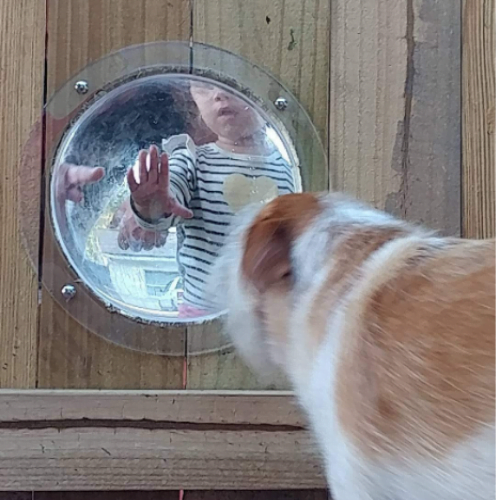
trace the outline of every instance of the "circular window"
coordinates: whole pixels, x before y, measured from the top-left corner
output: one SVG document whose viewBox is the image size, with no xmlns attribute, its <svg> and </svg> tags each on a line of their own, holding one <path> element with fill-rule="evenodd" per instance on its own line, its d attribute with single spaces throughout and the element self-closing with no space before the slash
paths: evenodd
<svg viewBox="0 0 500 500">
<path fill-rule="evenodd" d="M 51 181 L 52 217 L 57 238 L 68 260 L 86 285 L 107 305 L 128 316 L 156 322 L 180 322 L 210 319 L 221 314 L 213 306 L 205 288 L 213 261 L 223 243 L 233 216 L 249 203 L 264 203 L 279 195 L 299 191 L 302 187 L 300 171 L 292 144 L 257 105 L 244 95 L 221 82 L 198 76 L 172 73 L 140 78 L 118 86 L 89 106 L 75 121 L 57 149 Z M 68 170 L 75 179 L 69 201 L 58 203 L 61 186 L 67 180 Z M 79 179 L 88 180 L 84 186 Z"/>
<path fill-rule="evenodd" d="M 267 73 L 231 53 L 201 44 L 165 42 L 126 48 L 88 66 L 55 93 L 46 108 L 47 154 L 47 195 L 50 217 L 42 261 L 42 282 L 64 308 L 84 326 L 111 341 L 142 351 L 182 355 L 186 347 L 185 323 L 197 323 L 216 318 L 224 312 L 215 309 L 205 288 L 213 262 L 224 241 L 233 217 L 248 204 L 265 202 L 286 193 L 327 188 L 326 158 L 319 138 L 307 115 L 294 96 Z M 213 351 L 225 343 L 219 333 L 211 341 L 193 341 Z M 23 204 L 28 207 L 32 201 L 23 197 Z M 177 331 L 180 342 L 172 341 Z M 33 228 L 33 220 L 23 225 Z"/>
</svg>

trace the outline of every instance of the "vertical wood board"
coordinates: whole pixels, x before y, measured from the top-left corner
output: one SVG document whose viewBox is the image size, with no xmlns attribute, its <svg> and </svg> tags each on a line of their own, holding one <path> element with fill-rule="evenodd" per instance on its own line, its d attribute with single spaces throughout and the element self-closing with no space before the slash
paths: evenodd
<svg viewBox="0 0 500 500">
<path fill-rule="evenodd" d="M 495 171 L 495 148 L 496 126 L 495 116 L 496 106 L 495 83 L 496 79 L 495 52 L 495 43 L 496 37 L 495 18 L 496 4 L 495 0 L 463 0 L 463 56 L 462 85 L 463 109 L 462 113 L 463 163 L 462 194 L 463 198 L 462 223 L 463 236 L 473 238 L 483 238 L 494 237 L 496 220 L 495 213 L 496 206 Z"/>
<path fill-rule="evenodd" d="M 428 0 L 397 0 L 366 2 L 359 0 L 334 1 L 332 15 L 330 156 L 331 185 L 333 189 L 346 191 L 383 209 L 414 222 L 420 222 L 449 234 L 459 234 L 460 223 L 460 4 L 454 0 L 436 2 Z"/>
<path fill-rule="evenodd" d="M 47 82 L 49 96 L 74 74 L 90 63 L 121 48 L 131 45 L 161 40 L 188 40 L 190 35 L 190 4 L 189 0 L 82 0 L 48 0 L 48 39 Z M 44 290 L 42 300 L 39 361 L 39 387 L 76 388 L 113 388 L 117 389 L 148 388 L 181 388 L 183 383 L 183 357 L 171 357 L 143 354 L 109 343 L 90 332 L 76 321 Z M 46 238 L 45 258 L 51 258 L 51 241 Z"/>
<path fill-rule="evenodd" d="M 378 0 L 367 2 L 360 0 L 340 0 L 333 2 L 332 21 L 330 100 L 330 176 L 332 189 L 348 192 L 381 208 L 387 208 L 388 200 L 398 192 L 402 181 L 400 169 L 394 167 L 392 161 L 397 138 L 401 135 L 405 109 L 405 86 L 408 51 L 406 38 L 407 22 L 407 3 L 399 0 Z"/>
<path fill-rule="evenodd" d="M 403 214 L 406 219 L 424 224 L 447 235 L 460 235 L 461 211 L 460 181 L 461 173 L 461 4 L 455 0 L 436 1 L 430 0 L 412 0 L 411 5 L 413 12 L 409 19 L 411 24 L 408 30 L 411 56 L 407 70 L 407 100 L 409 104 L 410 116 L 402 135 L 408 142 L 403 142 L 401 163 L 404 179 L 401 193 L 404 197 Z"/>
<path fill-rule="evenodd" d="M 36 270 L 38 251 L 39 204 L 42 139 L 40 123 L 43 97 L 43 79 L 45 44 L 45 4 L 36 0 L 3 0 L 0 4 L 0 80 L 1 84 L 0 101 L 0 165 L 2 180 L 0 187 L 0 238 L 2 245 L 0 256 L 0 374 L 0 388 L 26 388 L 35 386 L 36 368 L 36 336 L 38 316 Z M 30 262 L 21 237 L 21 228 L 26 228 L 34 262 Z M 33 171 L 22 168 L 25 163 L 33 165 Z M 25 204 L 21 202 L 21 198 L 33 201 Z"/>
<path fill-rule="evenodd" d="M 242 0 L 195 0 L 193 15 L 193 40 L 226 49 L 246 59 L 274 75 L 297 97 L 310 116 L 328 150 L 328 106 L 330 31 L 330 3 L 326 0 L 280 0 L 272 1 L 258 0 L 250 2 Z M 187 387 L 191 389 L 255 389 L 260 388 L 279 389 L 288 387 L 284 377 L 278 374 L 268 381 L 263 381 L 256 378 L 233 351 L 200 355 L 190 355 L 190 336 L 202 337 L 200 331 L 221 331 L 220 325 L 216 324 L 188 328 L 188 360 Z M 314 163 L 315 155 L 311 152 L 310 163 Z M 317 189 L 327 189 L 326 184 Z M 305 167 L 315 169 L 314 165 Z M 320 168 L 318 175 L 323 175 Z M 197 349 L 201 348 L 198 341 Z"/>
</svg>

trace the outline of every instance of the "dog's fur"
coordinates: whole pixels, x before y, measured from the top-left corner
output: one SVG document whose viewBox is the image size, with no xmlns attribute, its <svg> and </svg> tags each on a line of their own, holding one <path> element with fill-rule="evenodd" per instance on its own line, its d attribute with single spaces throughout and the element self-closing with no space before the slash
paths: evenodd
<svg viewBox="0 0 500 500">
<path fill-rule="evenodd" d="M 228 309 L 227 330 L 243 357 L 260 374 L 276 364 L 288 375 L 311 424 L 326 463 L 327 478 L 336 500 L 386 499 L 391 500 L 493 500 L 495 492 L 495 244 L 493 240 L 477 241 L 439 237 L 341 195 L 296 194 L 279 197 L 262 209 L 249 209 L 238 218 L 214 268 L 215 291 L 221 306 Z"/>
</svg>

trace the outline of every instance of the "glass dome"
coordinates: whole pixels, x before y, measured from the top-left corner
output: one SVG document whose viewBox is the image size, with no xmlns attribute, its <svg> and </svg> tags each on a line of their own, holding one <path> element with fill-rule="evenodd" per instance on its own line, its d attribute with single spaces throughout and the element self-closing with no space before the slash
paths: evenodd
<svg viewBox="0 0 500 500">
<path fill-rule="evenodd" d="M 238 90 L 213 79 L 191 74 L 166 73 L 132 79 L 95 98 L 74 121 L 60 143 L 53 163 L 50 184 L 51 215 L 56 237 L 69 263 L 86 286 L 107 306 L 129 317 L 161 323 L 180 323 L 216 318 L 221 312 L 214 309 L 205 287 L 212 263 L 227 233 L 232 217 L 248 203 L 264 203 L 279 195 L 302 190 L 301 171 L 293 144 L 282 127 L 255 102 Z"/>
<path fill-rule="evenodd" d="M 205 323 L 223 313 L 214 309 L 204 288 L 208 274 L 234 215 L 248 203 L 263 203 L 285 192 L 328 189 L 328 172 L 325 152 L 313 124 L 296 98 L 273 76 L 236 54 L 204 44 L 168 41 L 131 46 L 112 53 L 84 67 L 51 96 L 44 110 L 44 119 L 34 127 L 23 150 L 19 173 L 20 226 L 27 253 L 43 285 L 62 309 L 85 328 L 107 340 L 138 351 L 175 356 L 201 354 L 229 347 L 218 321 Z M 43 197 L 38 195 L 42 162 Z M 40 146 L 44 144 L 44 161 L 40 160 Z"/>
</svg>

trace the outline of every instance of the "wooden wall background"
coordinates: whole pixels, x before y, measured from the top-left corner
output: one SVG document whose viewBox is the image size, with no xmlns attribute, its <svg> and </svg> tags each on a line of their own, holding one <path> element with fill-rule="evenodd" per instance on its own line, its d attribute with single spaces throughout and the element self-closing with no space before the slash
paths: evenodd
<svg viewBox="0 0 500 500">
<path fill-rule="evenodd" d="M 495 60 L 496 20 L 496 0 L 465 0 L 463 8 L 463 28 L 462 113 L 463 156 L 462 179 L 462 220 L 463 236 L 473 238 L 487 238 L 495 236 L 496 218 L 495 166 L 496 102 L 495 89 L 496 73 Z"/>
<path fill-rule="evenodd" d="M 15 493 L 0 493 L 0 500 L 179 500 L 179 496 L 178 492 L 172 491 L 131 491 L 93 492 L 40 492 L 33 495 L 31 492 Z M 186 491 L 183 495 L 184 500 L 293 500 L 327 500 L 327 493 L 320 491 L 304 491 L 300 490 L 283 492 L 277 491 L 256 491 L 246 490 L 244 491 Z"/>
<path fill-rule="evenodd" d="M 190 40 L 205 42 L 231 50 L 271 71 L 300 98 L 319 130 L 330 159 L 330 188 L 345 190 L 405 218 L 425 223 L 448 234 L 462 234 L 468 237 L 489 237 L 495 234 L 495 0 L 485 0 L 207 0 L 1 0 L 0 5 L 0 167 L 2 171 L 0 187 L 0 388 L 199 389 L 256 389 L 263 388 L 232 352 L 173 358 L 136 353 L 101 340 L 69 317 L 40 285 L 23 249 L 19 228 L 18 189 L 23 188 L 17 176 L 23 147 L 30 137 L 40 155 L 40 168 L 29 188 L 39 199 L 42 167 L 43 135 L 37 132 L 44 100 L 86 64 L 127 45 L 160 40 Z M 83 499 L 86 495 L 36 494 L 39 498 Z M 321 498 L 321 494 L 297 494 L 273 498 Z M 213 498 L 208 494 L 190 493 L 186 498 Z M 270 388 L 283 388 L 285 383 L 277 378 Z M 247 492 L 236 498 L 256 498 Z M 34 230 L 33 241 L 42 241 Z"/>
</svg>

